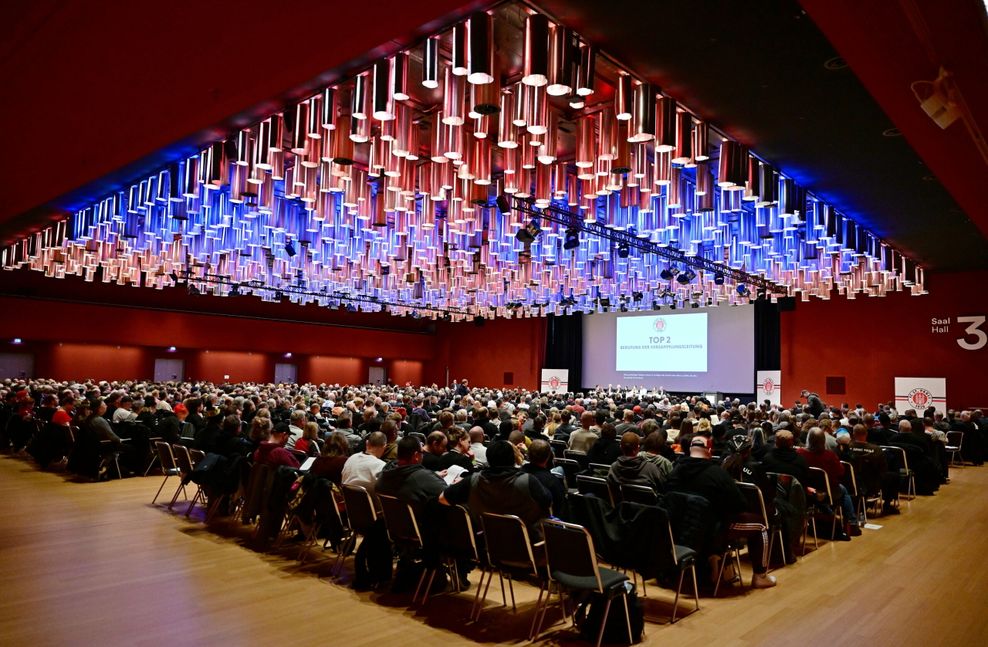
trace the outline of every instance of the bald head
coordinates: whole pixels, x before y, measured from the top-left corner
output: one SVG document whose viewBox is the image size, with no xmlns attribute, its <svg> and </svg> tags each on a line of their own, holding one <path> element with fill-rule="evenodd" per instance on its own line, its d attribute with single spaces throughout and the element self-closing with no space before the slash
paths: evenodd
<svg viewBox="0 0 988 647">
<path fill-rule="evenodd" d="M 631 432 L 626 432 L 621 437 L 620 444 L 620 448 L 623 455 L 633 457 L 639 453 L 640 447 L 640 438 L 637 433 Z"/>
</svg>

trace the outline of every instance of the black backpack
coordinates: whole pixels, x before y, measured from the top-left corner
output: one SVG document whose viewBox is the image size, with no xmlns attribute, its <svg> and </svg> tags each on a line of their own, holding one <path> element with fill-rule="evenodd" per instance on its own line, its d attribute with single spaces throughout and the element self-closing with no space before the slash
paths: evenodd
<svg viewBox="0 0 988 647">
<path fill-rule="evenodd" d="M 603 635 L 603 642 L 617 644 L 635 644 L 642 641 L 644 633 L 644 618 L 642 606 L 632 582 L 627 581 L 623 584 L 628 589 L 627 598 L 629 619 L 633 641 L 628 643 L 627 626 L 625 622 L 624 606 L 620 596 L 614 596 Z M 598 593 L 591 593 L 588 599 L 579 606 L 575 613 L 575 620 L 583 638 L 592 643 L 596 643 L 607 601 L 605 597 Z"/>
</svg>

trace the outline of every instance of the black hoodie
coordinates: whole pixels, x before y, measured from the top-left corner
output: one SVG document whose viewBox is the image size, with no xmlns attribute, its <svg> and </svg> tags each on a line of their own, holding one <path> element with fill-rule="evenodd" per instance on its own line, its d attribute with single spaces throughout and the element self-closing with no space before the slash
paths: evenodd
<svg viewBox="0 0 988 647">
<path fill-rule="evenodd" d="M 407 503 L 419 504 L 438 497 L 444 490 L 446 485 L 444 480 L 437 474 L 419 464 L 412 464 L 400 466 L 395 463 L 388 463 L 379 475 L 375 489 L 376 493 L 394 496 Z"/>
<path fill-rule="evenodd" d="M 670 475 L 667 487 L 670 491 L 684 492 L 701 496 L 709 501 L 714 511 L 723 520 L 746 509 L 746 500 L 732 477 L 717 463 L 710 459 L 691 457 L 685 457 L 678 462 Z"/>
</svg>

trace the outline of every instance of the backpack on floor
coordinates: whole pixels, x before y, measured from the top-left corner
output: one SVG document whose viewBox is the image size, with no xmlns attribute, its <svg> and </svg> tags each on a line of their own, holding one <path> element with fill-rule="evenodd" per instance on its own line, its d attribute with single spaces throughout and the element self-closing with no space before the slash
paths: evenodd
<svg viewBox="0 0 988 647">
<path fill-rule="evenodd" d="M 624 585 L 627 589 L 628 614 L 633 641 L 629 643 L 622 596 L 614 596 L 603 635 L 603 642 L 615 644 L 635 644 L 643 641 L 644 619 L 642 606 L 633 583 L 627 580 Z M 575 620 L 584 639 L 592 643 L 596 643 L 607 601 L 605 597 L 598 593 L 592 593 L 587 601 L 583 602 L 575 612 Z"/>
</svg>

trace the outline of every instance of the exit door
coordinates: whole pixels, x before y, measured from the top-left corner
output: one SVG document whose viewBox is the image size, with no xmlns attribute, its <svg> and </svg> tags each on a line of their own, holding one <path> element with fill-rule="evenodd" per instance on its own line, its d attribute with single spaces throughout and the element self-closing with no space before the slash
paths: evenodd
<svg viewBox="0 0 988 647">
<path fill-rule="evenodd" d="M 178 359 L 167 359 L 162 358 L 155 359 L 154 374 L 154 382 L 184 381 L 184 360 Z"/>
<path fill-rule="evenodd" d="M 289 383 L 293 384 L 297 383 L 297 365 L 289 363 L 275 363 L 275 383 L 279 384 L 284 383 Z"/>
<path fill-rule="evenodd" d="M 368 384 L 384 384 L 386 380 L 386 371 L 385 367 L 377 366 L 370 366 L 368 373 Z"/>
</svg>

